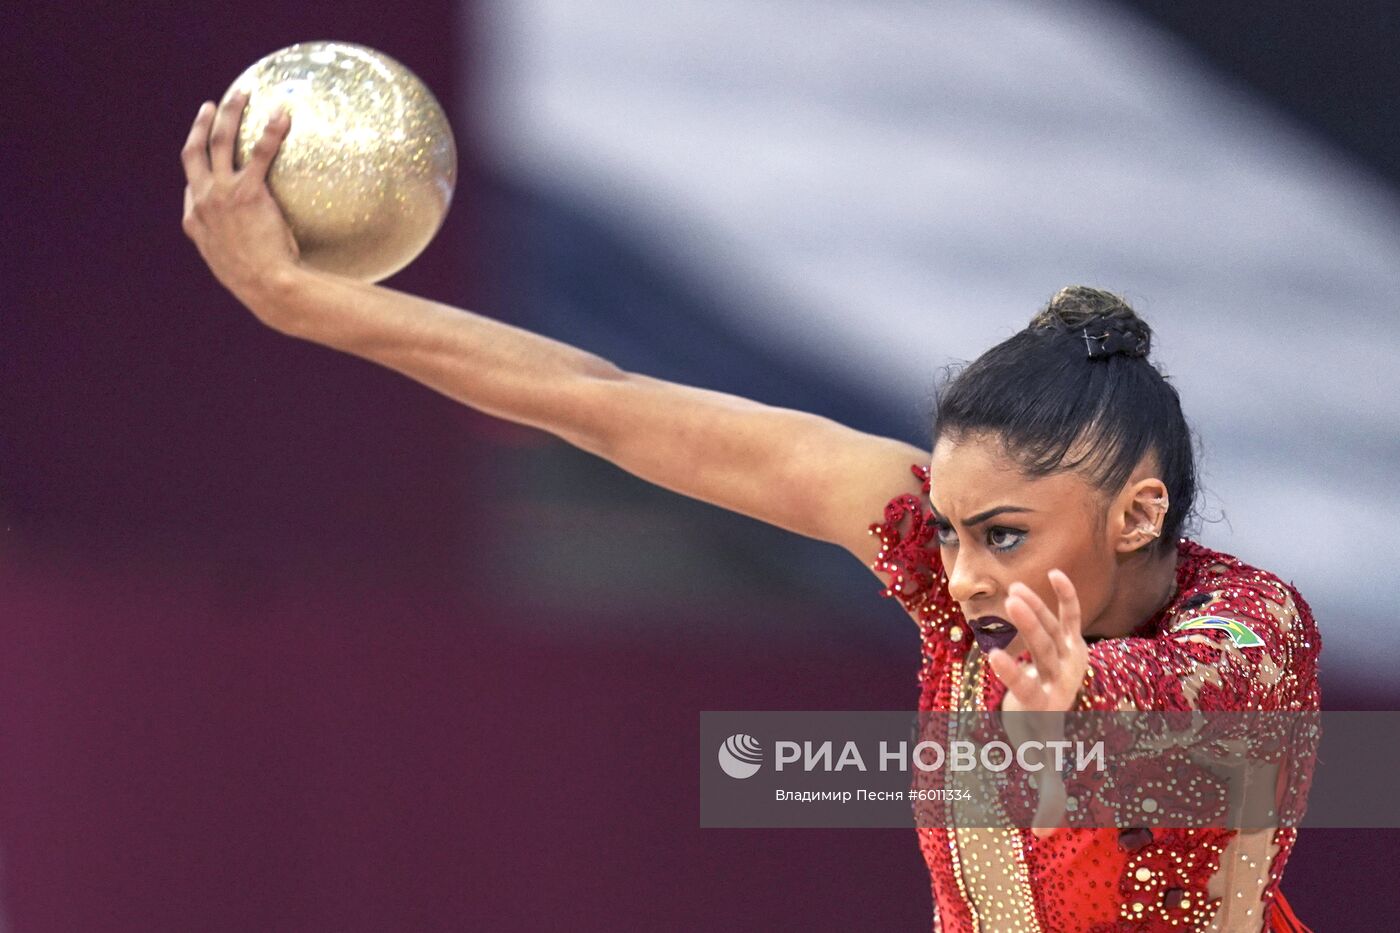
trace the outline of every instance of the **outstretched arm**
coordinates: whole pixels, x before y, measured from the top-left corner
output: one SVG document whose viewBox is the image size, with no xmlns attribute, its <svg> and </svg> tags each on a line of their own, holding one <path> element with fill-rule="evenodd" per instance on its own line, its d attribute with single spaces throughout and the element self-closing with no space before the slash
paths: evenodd
<svg viewBox="0 0 1400 933">
<path fill-rule="evenodd" d="M 547 431 L 654 484 L 807 536 L 839 544 L 869 565 L 878 546 L 865 527 L 887 499 L 914 486 L 908 464 L 926 458 L 921 450 L 905 443 L 856 431 L 823 417 L 624 371 L 605 359 L 563 343 L 481 315 L 386 288 L 306 268 L 299 263 L 295 241 L 265 183 L 267 170 L 290 126 L 286 116 L 272 120 L 244 167 L 233 169 L 233 141 L 246 99 L 236 94 L 220 109 L 206 102 L 196 118 L 181 156 L 186 175 L 184 228 L 218 279 L 268 327 L 382 364 L 482 412 Z"/>
</svg>

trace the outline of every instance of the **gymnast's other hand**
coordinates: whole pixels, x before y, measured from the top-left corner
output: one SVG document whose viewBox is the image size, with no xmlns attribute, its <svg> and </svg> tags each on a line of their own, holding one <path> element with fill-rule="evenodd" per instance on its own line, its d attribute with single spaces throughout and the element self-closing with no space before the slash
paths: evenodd
<svg viewBox="0 0 1400 933">
<path fill-rule="evenodd" d="M 1032 588 L 1019 581 L 1011 585 L 1006 602 L 1008 617 L 1028 646 L 1031 657 L 1028 663 L 1019 663 L 1003 650 L 995 649 L 988 656 L 989 663 L 1009 690 L 1001 709 L 1009 711 L 1065 712 L 1072 708 L 1088 668 L 1088 649 L 1082 634 L 1081 611 L 1075 587 L 1066 574 L 1056 568 L 1047 575 L 1058 598 L 1058 614 L 1050 610 Z"/>
<path fill-rule="evenodd" d="M 1064 739 L 1064 713 L 1072 709 L 1088 669 L 1088 648 L 1082 634 L 1081 611 L 1075 587 L 1066 574 L 1056 568 L 1047 574 L 1058 599 L 1058 613 L 1053 613 L 1030 587 L 1018 582 L 1011 585 L 1006 602 L 1007 616 L 1028 645 L 1031 659 L 1023 664 L 998 648 L 988 654 L 988 662 L 1007 688 L 1001 710 L 1022 715 L 1005 724 L 1018 744 L 1032 739 L 1043 744 Z M 1066 795 L 1062 779 L 1052 766 L 1039 771 L 1039 805 L 1033 824 L 1036 836 L 1045 836 L 1064 823 Z"/>
<path fill-rule="evenodd" d="M 235 169 L 233 156 L 238 124 L 247 100 L 246 92 L 233 93 L 219 108 L 209 101 L 201 105 L 181 153 L 187 184 L 184 193 L 183 228 L 217 279 L 268 324 L 260 296 L 270 291 L 284 274 L 298 267 L 299 252 L 292 232 L 266 184 L 267 171 L 289 129 L 290 117 L 284 111 L 271 119 L 242 169 Z"/>
</svg>

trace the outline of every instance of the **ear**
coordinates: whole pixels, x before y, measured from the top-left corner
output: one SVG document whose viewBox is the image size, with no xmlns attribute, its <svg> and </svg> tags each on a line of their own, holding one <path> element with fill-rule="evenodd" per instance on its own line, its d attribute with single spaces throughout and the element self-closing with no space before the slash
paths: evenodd
<svg viewBox="0 0 1400 933">
<path fill-rule="evenodd" d="M 1118 497 L 1110 517 L 1114 531 L 1114 546 L 1116 551 L 1124 553 L 1139 550 L 1150 545 L 1161 535 L 1169 503 L 1167 489 L 1159 478 L 1149 477 L 1129 484 Z"/>
</svg>

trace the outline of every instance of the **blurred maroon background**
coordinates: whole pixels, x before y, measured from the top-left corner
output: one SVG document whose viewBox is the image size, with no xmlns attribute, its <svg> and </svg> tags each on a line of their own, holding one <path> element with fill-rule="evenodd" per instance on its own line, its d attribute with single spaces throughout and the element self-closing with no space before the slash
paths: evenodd
<svg viewBox="0 0 1400 933">
<path fill-rule="evenodd" d="M 462 555 L 491 547 L 492 533 L 470 491 L 497 451 L 546 443 L 540 436 L 463 410 L 392 374 L 265 331 L 214 283 L 180 229 L 180 146 L 196 108 L 260 55 L 298 39 L 339 38 L 377 46 L 413 68 L 455 113 L 460 56 L 472 47 L 454 3 L 305 7 L 254 0 L 253 4 L 167 5 L 124 10 L 6 9 L 7 81 L 3 331 L 3 472 L 0 476 L 0 925 L 12 932 L 722 928 L 928 929 L 927 879 L 912 832 L 699 830 L 697 719 L 700 709 L 905 708 L 913 702 L 917 649 L 852 648 L 833 638 L 710 635 L 704 616 L 667 622 L 677 637 L 659 645 L 591 635 L 585 608 L 575 636 L 546 635 L 515 607 L 507 587 L 459 583 Z M 1361 929 L 1380 906 L 1372 878 L 1397 841 L 1395 832 L 1310 832 L 1300 842 L 1284 886 L 1302 918 L 1320 930 Z M 475 218 L 470 140 L 461 139 L 464 171 L 448 226 L 394 287 L 470 305 L 488 288 Z M 812 607 L 776 603 L 764 612 L 790 615 L 789 634 Z M 1332 689 L 1328 706 L 1365 704 Z M 871 614 L 897 618 L 874 594 Z"/>
</svg>

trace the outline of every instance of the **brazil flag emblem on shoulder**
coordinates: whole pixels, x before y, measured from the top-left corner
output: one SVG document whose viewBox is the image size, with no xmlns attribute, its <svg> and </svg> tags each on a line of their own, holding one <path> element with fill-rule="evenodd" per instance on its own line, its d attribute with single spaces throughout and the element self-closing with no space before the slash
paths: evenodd
<svg viewBox="0 0 1400 933">
<path fill-rule="evenodd" d="M 1217 616 L 1203 616 L 1181 622 L 1172 628 L 1172 632 L 1212 629 L 1226 632 L 1236 646 L 1241 648 L 1262 647 L 1265 643 L 1247 624 L 1235 619 L 1228 619 Z"/>
</svg>

